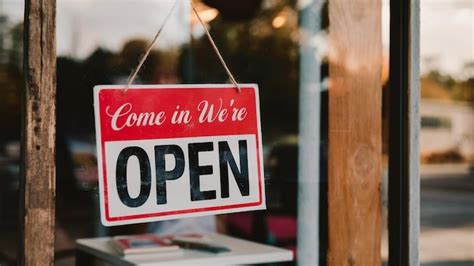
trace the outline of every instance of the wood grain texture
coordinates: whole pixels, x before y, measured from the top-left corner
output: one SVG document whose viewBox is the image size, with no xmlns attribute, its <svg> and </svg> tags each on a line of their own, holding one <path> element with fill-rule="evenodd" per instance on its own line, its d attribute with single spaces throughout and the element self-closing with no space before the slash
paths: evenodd
<svg viewBox="0 0 474 266">
<path fill-rule="evenodd" d="M 25 53 L 26 89 L 24 93 L 22 141 L 22 195 L 23 213 L 22 217 L 21 265 L 53 265 L 54 261 L 55 194 L 55 132 L 56 74 L 56 63 L 55 16 L 56 4 L 55 0 L 28 0 L 25 4 Z"/>
<path fill-rule="evenodd" d="M 382 172 L 381 157 L 382 153 L 381 146 L 381 73 L 382 55 L 381 32 L 381 0 L 331 0 L 329 3 L 330 73 L 329 106 L 329 176 L 328 180 L 329 248 L 328 260 L 330 265 L 380 265 L 381 219 L 381 199 L 380 188 Z"/>
</svg>

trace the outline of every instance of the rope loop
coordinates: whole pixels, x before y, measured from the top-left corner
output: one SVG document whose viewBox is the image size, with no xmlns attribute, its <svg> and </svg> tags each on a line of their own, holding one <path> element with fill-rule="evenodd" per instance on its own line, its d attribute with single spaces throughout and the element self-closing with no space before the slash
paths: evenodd
<svg viewBox="0 0 474 266">
<path fill-rule="evenodd" d="M 129 78 L 124 92 L 126 93 L 134 81 L 137 75 L 150 53 L 158 38 L 163 30 L 164 27 L 168 21 L 171 15 L 176 8 L 178 4 L 181 0 L 176 0 L 173 6 L 170 10 L 165 19 L 163 23 L 148 46 L 146 51 L 140 60 L 136 68 L 131 74 Z M 228 67 L 218 48 L 213 39 L 206 25 L 201 18 L 193 1 L 191 0 L 191 6 L 194 13 L 205 31 L 208 40 L 219 60 L 222 66 L 225 70 L 230 80 L 235 86 L 239 93 L 242 90 Z"/>
</svg>

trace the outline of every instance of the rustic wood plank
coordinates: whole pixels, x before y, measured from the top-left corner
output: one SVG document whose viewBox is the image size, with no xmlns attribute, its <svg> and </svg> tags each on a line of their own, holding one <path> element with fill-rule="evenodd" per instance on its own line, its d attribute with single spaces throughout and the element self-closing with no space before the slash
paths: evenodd
<svg viewBox="0 0 474 266">
<path fill-rule="evenodd" d="M 382 172 L 381 157 L 381 68 L 382 56 L 381 33 L 381 0 L 330 0 L 329 5 L 330 26 L 329 30 L 330 50 L 329 129 L 329 175 L 328 182 L 329 244 L 328 265 L 380 265 L 381 219 L 381 199 L 380 188 Z"/>
<path fill-rule="evenodd" d="M 55 17 L 56 4 L 55 0 L 28 0 L 25 4 L 25 55 L 26 89 L 24 93 L 22 140 L 22 212 L 22 234 L 20 255 L 21 265 L 53 265 L 54 261 L 55 196 L 55 132 L 56 68 Z"/>
</svg>

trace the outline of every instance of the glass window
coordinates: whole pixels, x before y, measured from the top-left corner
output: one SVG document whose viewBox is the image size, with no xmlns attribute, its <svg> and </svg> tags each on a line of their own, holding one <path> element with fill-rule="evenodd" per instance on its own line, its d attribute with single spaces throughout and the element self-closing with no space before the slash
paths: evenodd
<svg viewBox="0 0 474 266">
<path fill-rule="evenodd" d="M 19 204 L 19 191 L 20 181 L 19 177 L 20 169 L 20 128 L 21 116 L 20 112 L 21 98 L 21 93 L 24 88 L 23 73 L 22 65 L 23 29 L 22 17 L 23 11 L 23 2 L 2 1 L 0 4 L 0 89 L 0 127 L 2 131 L 0 135 L 0 233 L 2 236 L 0 242 L 0 265 L 7 265 L 14 262 L 17 256 Z"/>
<path fill-rule="evenodd" d="M 389 1 L 363 1 L 352 5 L 345 1 L 277 0 L 250 0 L 232 1 L 210 0 L 195 1 L 199 12 L 230 69 L 240 83 L 258 83 L 260 94 L 267 210 L 105 228 L 100 222 L 93 105 L 93 86 L 103 84 L 124 84 L 146 50 L 150 41 L 175 1 L 127 1 L 59 0 L 57 6 L 57 163 L 56 222 L 56 263 L 70 266 L 74 261 L 75 240 L 82 238 L 148 233 L 170 234 L 189 233 L 219 233 L 288 249 L 294 252 L 302 265 L 309 256 L 315 256 L 323 266 L 330 260 L 365 265 L 385 263 L 388 256 L 387 226 L 389 97 Z M 421 140 L 422 227 L 420 255 L 422 263 L 469 263 L 473 256 L 466 247 L 452 252 L 443 243 L 461 244 L 468 247 L 472 221 L 470 176 L 473 170 L 473 56 L 460 51 L 472 51 L 472 40 L 461 41 L 461 36 L 473 33 L 472 23 L 473 5 L 468 1 L 458 0 L 452 3 L 423 0 L 422 5 L 422 65 Z M 22 63 L 22 26 L 23 2 L 15 1 L 0 2 L 0 125 L 6 125 L 0 137 L 0 265 L 13 264 L 17 253 L 18 210 L 10 206 L 18 206 L 20 150 L 20 96 L 24 86 Z M 200 24 L 193 16 L 189 1 L 182 1 L 172 15 L 133 84 L 229 83 L 227 75 L 218 60 Z M 352 244 L 346 239 L 360 239 L 381 250 L 381 254 L 367 254 L 367 246 Z M 450 16 L 452 20 L 435 20 L 439 16 Z M 439 32 L 449 35 L 440 41 Z"/>
<path fill-rule="evenodd" d="M 472 181 L 474 173 L 474 70 L 473 65 L 474 53 L 473 46 L 474 26 L 472 22 L 474 15 L 474 7 L 472 1 L 455 0 L 457 1 L 421 1 L 421 101 L 420 106 L 421 124 L 420 140 L 421 166 L 421 214 L 420 259 L 421 265 L 470 265 L 474 262 L 473 245 L 474 211 L 472 205 L 474 199 Z"/>
</svg>

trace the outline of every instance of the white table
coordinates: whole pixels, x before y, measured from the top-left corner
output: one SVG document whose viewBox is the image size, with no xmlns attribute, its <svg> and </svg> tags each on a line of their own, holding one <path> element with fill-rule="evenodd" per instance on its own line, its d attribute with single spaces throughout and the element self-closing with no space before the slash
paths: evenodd
<svg viewBox="0 0 474 266">
<path fill-rule="evenodd" d="M 290 261 L 294 258 L 292 251 L 284 249 L 239 239 L 219 234 L 215 234 L 206 236 L 215 244 L 224 246 L 230 248 L 232 251 L 216 254 L 199 251 L 184 249 L 182 254 L 167 256 L 160 254 L 155 257 L 149 254 L 143 255 L 134 255 L 133 258 L 122 258 L 115 249 L 108 244 L 110 237 L 99 238 L 81 239 L 76 241 L 76 245 L 78 253 L 77 260 L 77 265 L 85 265 L 86 261 L 92 257 L 105 261 L 114 265 L 140 265 L 144 266 L 159 265 L 230 265 L 249 264 L 266 263 Z"/>
</svg>

